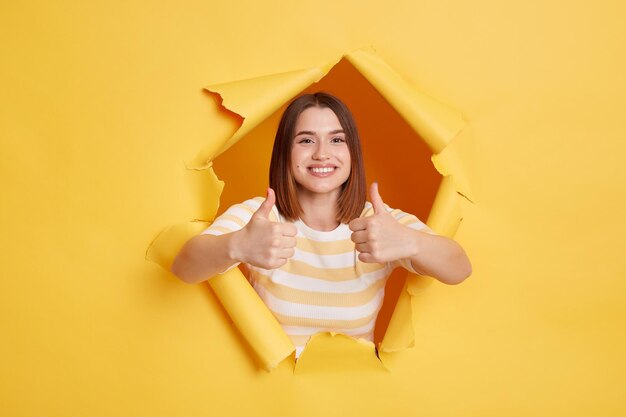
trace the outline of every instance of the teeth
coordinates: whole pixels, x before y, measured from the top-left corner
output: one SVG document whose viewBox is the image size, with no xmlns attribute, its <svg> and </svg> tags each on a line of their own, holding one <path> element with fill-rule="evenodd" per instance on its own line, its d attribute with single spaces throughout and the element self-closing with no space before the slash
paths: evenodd
<svg viewBox="0 0 626 417">
<path fill-rule="evenodd" d="M 324 168 L 311 168 L 312 171 L 316 173 L 326 173 L 330 172 L 334 170 L 334 168 L 329 168 L 331 167 L 326 168 L 326 167 Z"/>
</svg>

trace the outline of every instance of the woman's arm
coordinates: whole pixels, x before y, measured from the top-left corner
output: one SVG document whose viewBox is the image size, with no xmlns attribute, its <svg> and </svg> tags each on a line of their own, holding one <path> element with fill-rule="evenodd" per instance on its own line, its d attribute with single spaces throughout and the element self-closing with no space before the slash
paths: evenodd
<svg viewBox="0 0 626 417">
<path fill-rule="evenodd" d="M 176 257 L 171 267 L 171 272 L 183 281 L 187 283 L 192 284 L 204 281 L 213 276 L 223 272 L 241 261 L 236 257 L 234 247 L 237 240 L 237 235 L 242 231 L 238 231 L 218 236 L 205 234 L 194 237 L 187 241 Z"/>
<path fill-rule="evenodd" d="M 433 277 L 446 284 L 458 284 L 462 282 L 471 275 L 472 271 L 471 264 L 464 250 L 458 243 L 451 239 L 443 236 L 435 235 L 414 230 L 404 226 L 407 230 L 405 231 L 413 243 L 412 248 L 413 254 L 407 257 L 410 262 L 414 270 L 421 274 Z"/>
<path fill-rule="evenodd" d="M 275 196 L 272 189 L 268 189 L 267 197 L 252 216 L 249 221 L 242 229 L 229 233 L 218 235 L 203 234 L 192 238 L 185 244 L 176 257 L 171 267 L 171 272 L 187 283 L 197 283 L 206 280 L 215 275 L 223 272 L 237 263 L 244 262 L 263 269 L 275 269 L 285 264 L 289 258 L 293 256 L 296 244 L 296 230 L 295 225 L 288 223 L 279 223 L 270 221 L 270 213 L 275 202 Z"/>
</svg>

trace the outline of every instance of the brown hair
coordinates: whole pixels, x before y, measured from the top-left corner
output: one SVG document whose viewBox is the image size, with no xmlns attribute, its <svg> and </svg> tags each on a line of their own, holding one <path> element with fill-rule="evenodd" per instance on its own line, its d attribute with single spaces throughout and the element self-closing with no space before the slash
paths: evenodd
<svg viewBox="0 0 626 417">
<path fill-rule="evenodd" d="M 291 170 L 291 153 L 296 122 L 300 114 L 309 107 L 329 108 L 335 113 L 344 131 L 351 158 L 351 167 L 350 176 L 342 186 L 342 191 L 338 201 L 338 211 L 337 220 L 343 223 L 347 223 L 353 219 L 359 217 L 364 207 L 366 196 L 366 185 L 362 154 L 359 136 L 356 125 L 351 113 L 344 103 L 337 98 L 327 93 L 319 92 L 312 94 L 305 94 L 292 101 L 283 113 L 276 134 L 272 153 L 269 177 L 270 187 L 276 192 L 276 205 L 282 216 L 291 221 L 298 219 L 302 211 L 297 196 L 297 186 Z"/>
</svg>

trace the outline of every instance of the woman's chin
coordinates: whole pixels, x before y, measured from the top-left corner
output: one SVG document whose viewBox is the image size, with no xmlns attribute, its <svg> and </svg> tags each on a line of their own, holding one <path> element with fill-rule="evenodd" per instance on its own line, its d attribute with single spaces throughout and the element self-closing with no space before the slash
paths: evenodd
<svg viewBox="0 0 626 417">
<path fill-rule="evenodd" d="M 323 185 L 299 185 L 298 190 L 301 193 L 313 196 L 314 195 L 320 195 L 318 196 L 327 195 L 339 195 L 341 190 L 341 186 L 335 187 L 337 186 Z"/>
</svg>

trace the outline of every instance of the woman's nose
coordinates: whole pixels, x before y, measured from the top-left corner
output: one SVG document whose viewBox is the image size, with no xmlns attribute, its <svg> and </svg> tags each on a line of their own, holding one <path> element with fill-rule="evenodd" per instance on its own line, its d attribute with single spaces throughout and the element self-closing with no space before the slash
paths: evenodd
<svg viewBox="0 0 626 417">
<path fill-rule="evenodd" d="M 315 150 L 314 154 L 313 155 L 313 159 L 320 160 L 324 160 L 329 158 L 328 151 L 324 143 L 319 143 Z"/>
</svg>

